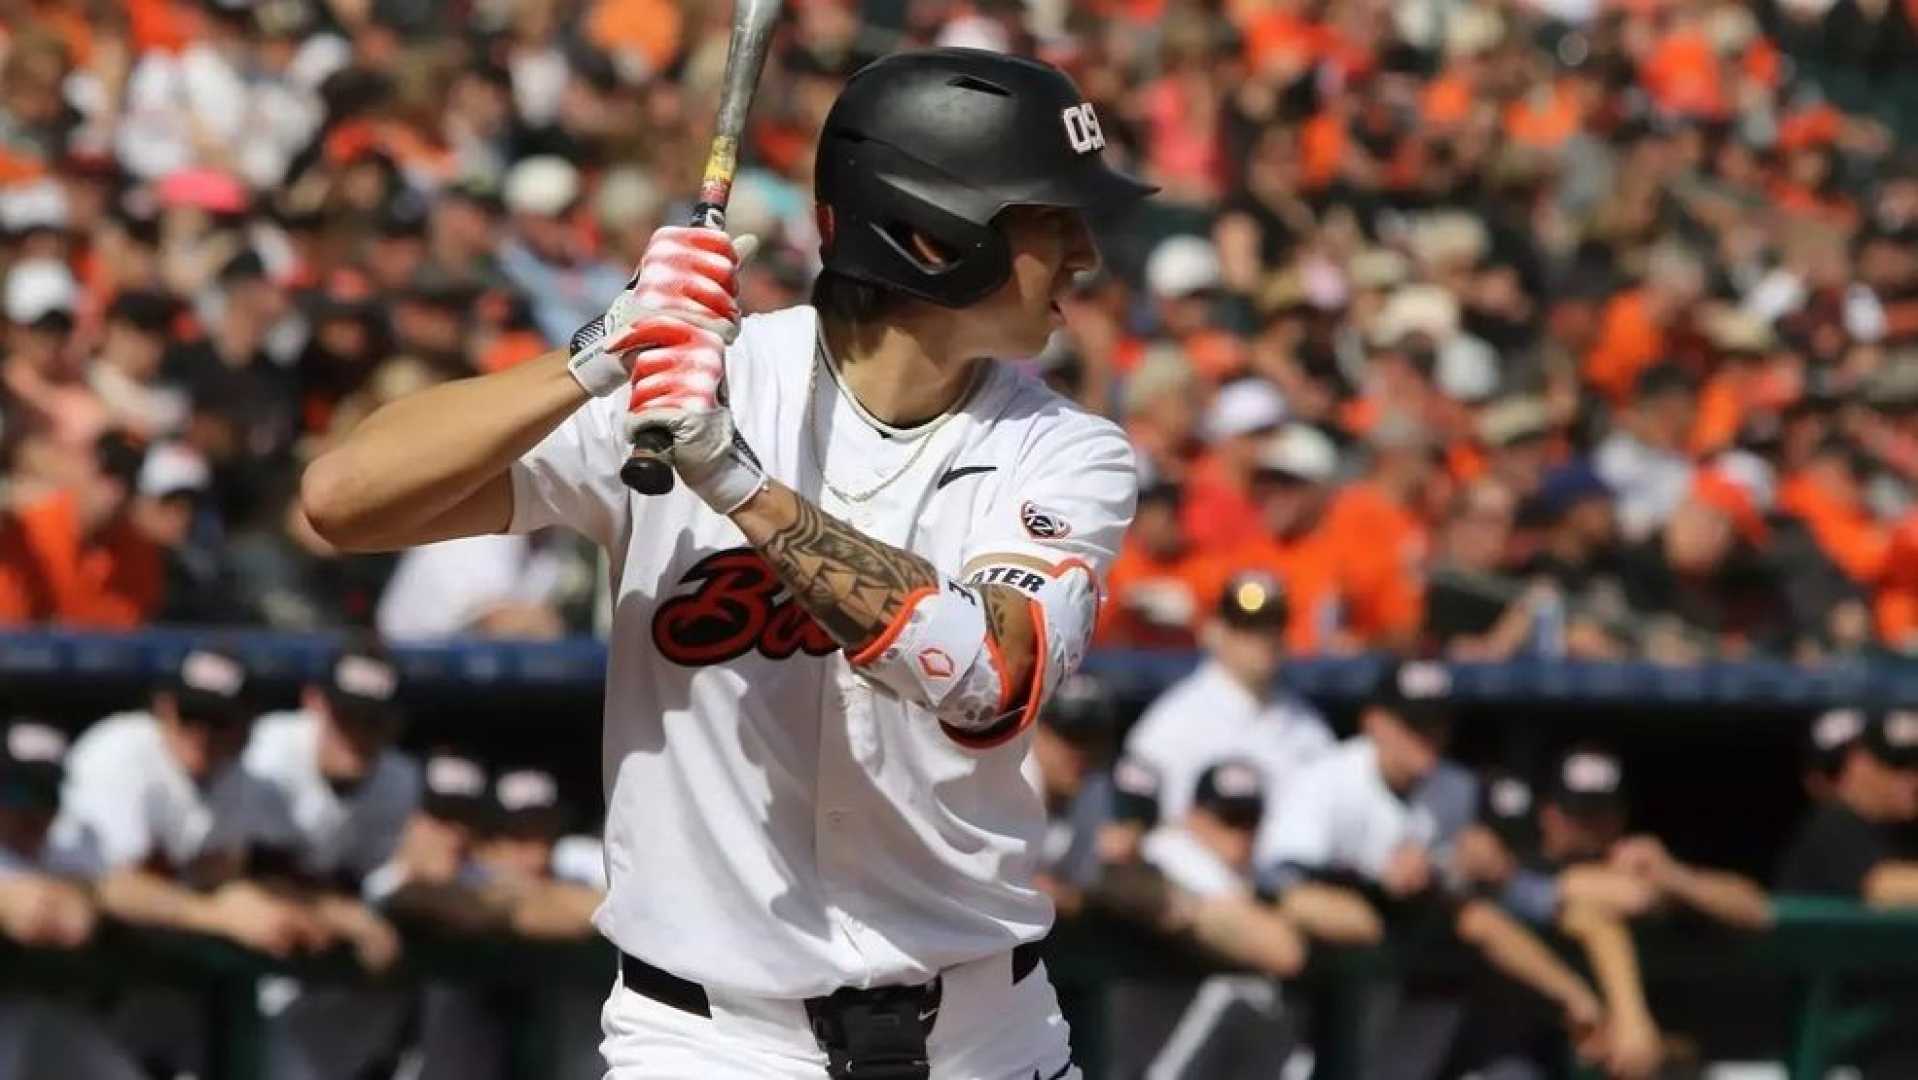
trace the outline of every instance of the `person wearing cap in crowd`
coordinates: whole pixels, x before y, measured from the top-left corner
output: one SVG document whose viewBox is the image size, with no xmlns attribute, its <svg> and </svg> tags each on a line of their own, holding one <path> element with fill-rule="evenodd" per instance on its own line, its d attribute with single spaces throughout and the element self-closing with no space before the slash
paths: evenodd
<svg viewBox="0 0 1918 1080">
<path fill-rule="evenodd" d="M 395 928 L 364 899 L 368 880 L 393 857 L 403 832 L 421 797 L 418 764 L 393 746 L 403 724 L 398 670 L 383 648 L 370 641 L 356 641 L 332 659 L 323 677 L 303 689 L 299 709 L 263 715 L 256 721 L 240 763 L 248 776 L 277 793 L 292 826 L 286 855 L 316 918 L 341 940 L 352 946 L 363 968 L 378 973 L 397 961 L 401 944 Z M 279 1080 L 354 1074 L 394 1050 L 406 1017 L 407 998 L 388 991 L 303 986 L 287 979 L 276 990 L 279 1008 L 268 1027 L 270 1071 Z"/>
<path fill-rule="evenodd" d="M 1581 659 L 1620 659 L 1632 643 L 1629 621 L 1631 613 L 1619 574 L 1617 519 L 1609 486 L 1584 461 L 1573 461 L 1549 472 L 1529 511 L 1544 532 L 1539 547 L 1523 565 L 1520 576 L 1530 581 L 1548 583 L 1565 599 L 1564 647 L 1566 656 Z"/>
<path fill-rule="evenodd" d="M 1601 989 L 1609 1022 L 1601 1053 L 1609 1070 L 1620 1076 L 1649 1076 L 1663 1056 L 1662 1039 L 1646 1000 L 1634 944 L 1626 923 L 1655 912 L 1681 909 L 1723 925 L 1748 930 L 1765 930 L 1771 921 L 1769 900 L 1757 885 L 1736 874 L 1687 864 L 1674 858 L 1654 835 L 1628 835 L 1628 805 L 1623 765 L 1618 756 L 1599 746 L 1577 744 L 1557 759 L 1541 797 L 1487 805 L 1481 824 L 1465 831 L 1455 852 L 1454 869 L 1468 884 L 1534 926 L 1555 928 L 1582 947 Z"/>
<path fill-rule="evenodd" d="M 1453 660 L 1504 661 L 1535 645 L 1536 610 L 1548 599 L 1562 603 L 1555 593 L 1545 597 L 1544 589 L 1527 592 L 1512 579 L 1512 539 L 1518 512 L 1517 497 L 1502 481 L 1486 477 L 1461 490 L 1454 500 L 1455 509 L 1446 518 L 1438 555 L 1431 570 L 1425 595 L 1422 634 L 1426 646 Z"/>
<path fill-rule="evenodd" d="M 1847 741 L 1828 797 L 1812 806 L 1796 827 L 1779 862 L 1773 885 L 1779 895 L 1815 895 L 1859 901 L 1875 909 L 1918 909 L 1918 848 L 1912 843 L 1912 828 L 1918 821 L 1918 711 L 1891 709 L 1858 712 L 1861 730 Z M 1865 1080 L 1892 1080 L 1913 1075 L 1918 1066 L 1918 1036 L 1907 1023 L 1884 1025 L 1851 1055 Z M 1866 986 L 1857 986 L 1853 992 L 1898 1015 L 1909 1015 L 1914 1003 L 1909 988 Z"/>
<path fill-rule="evenodd" d="M 107 419 L 104 408 L 87 385 L 72 344 L 79 287 L 66 263 L 45 257 L 14 261 L 5 271 L 0 313 L 4 315 L 4 354 L 0 354 L 0 401 L 10 404 L 8 419 L 49 447 L 46 452 L 56 460 L 25 461 L 26 468 L 43 467 L 52 475 L 60 456 L 79 450 L 99 434 Z"/>
<path fill-rule="evenodd" d="M 500 269 L 521 293 L 532 299 L 534 321 L 548 342 L 567 342 L 578 327 L 597 317 L 604 309 L 604 297 L 616 294 L 625 282 L 625 273 L 611 264 L 581 259 L 584 249 L 571 216 L 583 192 L 578 168 L 561 156 L 542 153 L 521 159 L 507 172 L 500 193 L 513 233 L 499 251 Z"/>
<path fill-rule="evenodd" d="M 285 810 L 278 795 L 239 766 L 253 722 L 251 675 L 237 656 L 210 648 L 193 648 L 183 656 L 172 674 L 153 692 L 147 709 L 116 713 L 94 724 L 75 742 L 67 761 L 61 812 L 97 837 L 106 871 L 99 891 L 103 910 L 124 921 L 216 934 L 274 956 L 287 956 L 313 945 L 317 927 L 299 905 L 274 897 L 248 879 L 249 857 L 287 840 Z"/>
<path fill-rule="evenodd" d="M 1352 636 L 1372 649 L 1407 649 L 1416 642 L 1422 616 L 1423 594 L 1422 568 L 1430 551 L 1428 509 L 1443 505 L 1448 489 L 1437 466 L 1437 446 L 1424 422 L 1402 411 L 1383 414 L 1366 434 L 1369 463 L 1364 476 L 1340 489 L 1329 505 L 1323 527 L 1329 543 L 1338 551 L 1346 624 Z"/>
<path fill-rule="evenodd" d="M 1260 446 L 1251 491 L 1259 509 L 1261 529 L 1207 562 L 1208 578 L 1201 603 L 1212 604 L 1232 574 L 1245 570 L 1262 570 L 1285 584 L 1288 619 L 1284 643 L 1294 656 L 1347 650 L 1355 644 L 1343 626 L 1344 605 L 1341 601 L 1341 554 L 1327 542 L 1328 534 L 1322 526 L 1339 470 L 1338 450 L 1322 431 L 1306 424 L 1289 423 Z"/>
<path fill-rule="evenodd" d="M 1543 398 L 1530 395 L 1514 395 L 1496 401 L 1481 411 L 1476 420 L 1478 440 L 1485 453 L 1485 474 L 1508 487 L 1523 502 L 1538 494 L 1552 460 L 1554 424 L 1549 404 Z"/>
<path fill-rule="evenodd" d="M 1182 521 L 1183 487 L 1162 475 L 1141 487 L 1133 525 L 1127 532 L 1108 579 L 1106 603 L 1102 606 L 1095 640 L 1106 645 L 1151 648 L 1191 648 L 1196 642 L 1197 624 L 1204 608 L 1205 581 L 1213 562 L 1187 539 Z"/>
<path fill-rule="evenodd" d="M 33 949 L 75 949 L 91 941 L 99 913 L 91 890 L 101 869 L 97 847 L 90 833 L 58 818 L 68 740 L 63 730 L 23 715 L 0 723 L 0 952 L 11 946 Z M 57 999 L 15 995 L 10 987 L 0 987 L 0 1075 L 13 1080 L 138 1080 L 145 1075 L 92 1016 Z"/>
<path fill-rule="evenodd" d="M 1202 635 L 1205 652 L 1197 670 L 1172 685 L 1147 708 L 1126 739 L 1126 755 L 1157 771 L 1161 783 L 1163 819 L 1176 822 L 1185 815 L 1199 775 L 1214 762 L 1230 758 L 1254 761 L 1263 773 L 1264 790 L 1281 799 L 1298 771 L 1332 747 L 1332 736 L 1316 709 L 1280 687 L 1277 680 L 1283 660 L 1288 598 L 1281 580 L 1255 570 L 1229 578 Z"/>
<path fill-rule="evenodd" d="M 38 494 L 18 490 L 11 506 L 0 507 L 0 626 L 39 622 L 125 631 L 145 624 L 154 616 L 163 599 L 164 563 L 159 549 L 137 524 L 132 513 L 143 458 L 139 450 L 117 433 L 107 433 L 94 444 L 93 452 L 68 463 L 76 473 L 66 485 Z"/>
<path fill-rule="evenodd" d="M 1812 894 L 1847 897 L 1880 907 L 1918 907 L 1918 863 L 1907 837 L 1911 825 L 1918 820 L 1918 711 L 1897 709 L 1864 713 L 1861 733 L 1847 741 L 1828 798 L 1811 808 L 1799 824 L 1780 861 L 1774 884 L 1780 894 Z"/>
<path fill-rule="evenodd" d="M 1299 772 L 1281 795 L 1274 826 L 1262 836 L 1255 856 L 1258 878 L 1290 920 L 1312 939 L 1343 945 L 1377 944 L 1392 927 L 1412 931 L 1438 922 L 1500 972 L 1551 1002 L 1573 1033 L 1587 1039 L 1597 1030 L 1601 1008 L 1590 988 L 1520 923 L 1483 898 L 1451 896 L 1442 875 L 1454 840 L 1475 814 L 1479 796 L 1472 774 L 1443 757 L 1453 722 L 1450 671 L 1442 664 L 1426 661 L 1389 662 L 1360 714 L 1360 732 Z M 1370 1009 L 1378 1035 L 1371 1045 L 1391 1048 L 1391 1055 L 1374 1054 L 1364 1067 L 1368 1077 L 1428 1077 L 1445 1062 L 1466 1014 L 1456 994 L 1415 993 L 1404 987 L 1384 987 Z"/>
<path fill-rule="evenodd" d="M 1112 989 L 1113 1073 L 1175 1080 L 1263 1080 L 1280 1074 L 1299 1034 L 1287 1022 L 1276 980 L 1294 977 L 1304 966 L 1307 948 L 1301 935 L 1274 906 L 1256 897 L 1251 870 L 1255 836 L 1265 815 L 1265 786 L 1257 763 L 1226 759 L 1201 772 L 1184 818 L 1161 825 L 1146 836 L 1141 852 L 1142 862 L 1162 876 L 1168 888 L 1167 912 L 1160 924 L 1182 943 L 1196 945 L 1208 959 L 1253 974 L 1217 974 L 1196 982 L 1160 979 L 1124 980 Z"/>
<path fill-rule="evenodd" d="M 470 928 L 546 941 L 584 940 L 593 934 L 592 916 L 605 892 L 604 852 L 597 837 L 568 833 L 575 814 L 563 798 L 558 777 L 541 767 L 514 767 L 500 770 L 487 790 L 486 826 L 475 838 L 463 877 L 470 905 L 490 914 L 488 924 Z M 435 983 L 425 987 L 420 1018 L 420 1080 L 505 1080 L 513 1054 L 506 1037 L 508 1011 L 529 1007 L 523 998 L 498 999 L 470 987 Z M 561 1025 L 552 1043 L 556 1057 L 544 1063 L 542 1075 L 583 1080 L 603 1075 L 604 1067 L 597 1054 L 599 1034 L 592 993 L 561 988 L 540 990 L 540 997 L 562 999 L 542 1003 Z"/>
<path fill-rule="evenodd" d="M 1258 531 L 1258 509 L 1252 500 L 1251 488 L 1262 442 L 1279 428 L 1285 417 L 1284 399 L 1269 381 L 1251 376 L 1225 385 L 1213 398 L 1202 427 L 1209 450 L 1194 466 L 1184 485 L 1183 523 L 1186 536 L 1202 551 L 1219 551 Z"/>
<path fill-rule="evenodd" d="M 106 311 L 103 337 L 86 369 L 88 385 L 108 411 L 114 425 L 139 438 L 150 441 L 178 435 L 184 430 L 190 415 L 190 400 L 180 388 L 162 379 L 162 366 L 178 307 L 163 293 L 137 289 L 120 292 Z"/>
<path fill-rule="evenodd" d="M 1840 775 L 1852 746 L 1864 735 L 1868 722 L 1867 712 L 1861 708 L 1842 707 L 1827 710 L 1815 717 L 1805 730 L 1802 780 L 1805 793 L 1812 802 L 1821 803 L 1832 798 Z"/>
<path fill-rule="evenodd" d="M 1615 495 L 1620 532 L 1627 541 L 1636 542 L 1654 534 L 1684 500 L 1692 482 L 1694 467 L 1686 449 L 1696 413 L 1696 391 L 1692 379 L 1675 364 L 1658 364 L 1637 373 L 1629 405 L 1615 418 L 1613 428 L 1593 451 L 1592 466 Z"/>
<path fill-rule="evenodd" d="M 1236 336 L 1219 327 L 1213 315 L 1224 285 L 1220 255 L 1210 239 L 1187 234 L 1168 237 L 1155 247 L 1145 264 L 1144 279 L 1159 337 L 1178 345 L 1196 374 L 1207 383 L 1218 384 L 1237 375 L 1245 363 L 1245 347 Z"/>
<path fill-rule="evenodd" d="M 242 769 L 239 760 L 254 721 L 252 676 L 236 655 L 210 648 L 188 649 L 170 676 L 153 691 L 147 708 L 107 716 L 81 734 L 68 754 L 61 814 L 97 837 L 105 867 L 97 891 L 102 912 L 121 922 L 217 936 L 276 959 L 317 952 L 333 944 L 333 935 L 308 904 L 270 879 L 273 858 L 292 839 L 286 809 L 278 794 Z M 120 1005 L 117 1027 L 123 1044 L 142 1059 L 197 1071 L 202 1048 L 190 999 L 171 991 L 132 992 Z"/>
<path fill-rule="evenodd" d="M 9 940 L 26 946 L 70 948 L 86 943 L 97 919 L 90 884 L 101 870 L 99 849 L 90 832 L 66 822 L 55 831 L 69 741 L 62 730 L 30 717 L 17 716 L 0 725 L 0 871 L 0 932 Z"/>
<path fill-rule="evenodd" d="M 421 803 L 408 821 L 393 855 L 366 879 L 365 895 L 399 917 L 419 921 L 438 921 L 457 928 L 471 926 L 472 905 L 445 901 L 449 890 L 473 883 L 472 852 L 493 822 L 489 774 L 483 763 L 465 751 L 442 747 L 427 753 L 421 767 Z"/>
<path fill-rule="evenodd" d="M 1117 787 L 1112 760 L 1120 726 L 1117 702 L 1108 684 L 1097 675 L 1081 671 L 1068 678 L 1040 714 L 1026 770 L 1047 808 L 1047 827 L 1042 843 L 1038 884 L 1051 895 L 1063 918 L 1079 914 L 1086 891 L 1096 884 L 1107 865 L 1132 859 L 1145 829 L 1137 827 L 1137 804 Z"/>
</svg>

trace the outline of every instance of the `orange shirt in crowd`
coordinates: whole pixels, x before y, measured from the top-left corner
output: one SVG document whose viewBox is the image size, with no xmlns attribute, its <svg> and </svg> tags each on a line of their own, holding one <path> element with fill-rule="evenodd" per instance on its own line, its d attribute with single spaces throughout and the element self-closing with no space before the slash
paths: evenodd
<svg viewBox="0 0 1918 1080">
<path fill-rule="evenodd" d="M 1579 132 L 1584 123 L 1584 109 L 1578 93 L 1568 84 L 1561 82 L 1538 87 L 1535 92 L 1522 97 L 1508 105 L 1503 116 L 1503 124 L 1507 137 L 1517 144 L 1545 150 L 1557 149 Z"/>
<path fill-rule="evenodd" d="M 1685 30 L 1671 34 L 1658 43 L 1641 67 L 1640 76 L 1643 85 L 1660 107 L 1669 112 L 1699 117 L 1720 117 L 1728 110 L 1723 77 L 1716 53 L 1708 37 L 1701 31 Z"/>
<path fill-rule="evenodd" d="M 1423 569 L 1429 543 L 1426 526 L 1418 517 L 1371 482 L 1359 482 L 1335 495 L 1320 529 L 1336 563 L 1348 629 L 1369 645 L 1406 638 L 1418 632 L 1423 615 Z"/>
<path fill-rule="evenodd" d="M 1206 457 L 1194 464 L 1188 476 L 1181 514 L 1181 527 L 1195 549 L 1215 553 L 1237 545 L 1247 537 L 1261 532 L 1260 513 L 1248 490 L 1225 475 L 1215 458 Z"/>
<path fill-rule="evenodd" d="M 1584 372 L 1586 380 L 1618 407 L 1627 403 L 1638 375 L 1662 356 L 1666 342 L 1665 331 L 1652 320 L 1648 295 L 1644 289 L 1632 289 L 1614 296 L 1603 308 L 1596 343 L 1585 359 Z"/>
<path fill-rule="evenodd" d="M 1227 582 L 1240 571 L 1255 570 L 1271 574 L 1283 584 L 1288 613 L 1285 640 L 1288 652 L 1294 655 L 1315 655 L 1325 652 L 1342 615 L 1339 561 L 1328 534 L 1322 527 L 1290 541 L 1261 535 L 1206 560 L 1199 597 L 1203 613 L 1216 610 Z"/>
<path fill-rule="evenodd" d="M 1884 575 L 1875 599 L 1875 621 L 1880 639 L 1893 649 L 1907 649 L 1918 637 L 1918 511 L 1906 516 L 1891 532 Z"/>
<path fill-rule="evenodd" d="M 1208 609 L 1203 596 L 1209 576 L 1209 561 L 1191 547 L 1172 559 L 1157 558 L 1135 539 L 1127 536 L 1108 574 L 1106 597 L 1096 629 L 1096 639 L 1100 644 L 1120 646 L 1190 648 L 1195 642 L 1194 631 Z M 1142 618 L 1144 611 L 1154 612 L 1159 618 Z"/>
<path fill-rule="evenodd" d="M 1821 550 L 1853 580 L 1868 585 L 1877 582 L 1886 570 L 1891 541 L 1887 531 L 1864 506 L 1845 502 L 1819 487 L 1811 476 L 1800 473 L 1788 478 L 1780 487 L 1778 501 L 1780 508 L 1804 521 Z"/>
<path fill-rule="evenodd" d="M 133 629 L 149 620 L 162 600 L 163 568 L 160 551 L 122 518 L 95 538 L 82 537 L 75 497 L 63 491 L 0 515 L 0 625 L 47 622 L 100 629 Z"/>
<path fill-rule="evenodd" d="M 1731 446 L 1747 416 L 1754 411 L 1779 409 L 1797 399 L 1801 384 L 1794 371 L 1772 365 L 1758 370 L 1744 370 L 1734 367 L 1721 370 L 1708 380 L 1701 391 L 1690 439 L 1691 450 L 1695 455 L 1706 456 Z"/>
</svg>

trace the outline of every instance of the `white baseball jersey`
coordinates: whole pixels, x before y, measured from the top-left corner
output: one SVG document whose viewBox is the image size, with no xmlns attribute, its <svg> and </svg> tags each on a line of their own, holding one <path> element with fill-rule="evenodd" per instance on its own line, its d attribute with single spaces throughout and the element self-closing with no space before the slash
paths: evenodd
<svg viewBox="0 0 1918 1080">
<path fill-rule="evenodd" d="M 598 541 L 611 552 L 615 605 L 605 706 L 606 847 L 611 889 L 596 921 L 619 948 L 676 974 L 735 994 L 801 998 L 851 986 L 922 982 L 938 971 L 1042 937 L 1053 918 L 1049 899 L 1032 885 L 1046 818 L 1038 795 L 1019 773 L 1028 734 L 989 749 L 966 749 L 945 736 L 934 716 L 865 679 L 791 597 L 736 527 L 680 485 L 662 498 L 637 497 L 620 483 L 622 394 L 590 401 L 512 468 L 515 533 L 563 523 Z M 769 474 L 872 538 L 912 551 L 953 577 L 980 554 L 1016 553 L 1053 563 L 1078 556 L 1103 575 L 1132 516 L 1136 490 L 1133 456 L 1123 433 L 1004 365 L 990 365 L 951 420 L 909 432 L 888 429 L 859 410 L 818 355 L 815 311 L 805 306 L 747 319 L 725 362 L 736 427 Z M 824 485 L 822 471 L 840 491 L 870 498 L 849 502 Z"/>
<path fill-rule="evenodd" d="M 1376 749 L 1369 738 L 1357 735 L 1302 771 L 1282 796 L 1274 828 L 1261 837 L 1255 861 L 1260 868 L 1282 864 L 1312 869 L 1354 873 L 1378 881 L 1395 850 L 1409 844 L 1437 853 L 1464 821 L 1456 813 L 1440 812 L 1459 800 L 1454 791 L 1462 783 L 1468 801 L 1475 789 L 1461 768 L 1445 761 L 1413 791 L 1402 796 L 1388 788 L 1379 769 Z"/>
<path fill-rule="evenodd" d="M 291 827 L 293 845 L 302 871 L 318 878 L 363 880 L 391 857 L 409 818 L 420 802 L 422 784 L 419 767 L 409 756 L 390 748 L 382 752 L 365 778 L 344 796 L 321 774 L 319 760 L 320 717 L 304 710 L 265 715 L 256 722 L 241 762 L 248 776 L 273 789 L 284 804 Z"/>
<path fill-rule="evenodd" d="M 288 833 L 284 806 L 275 793 L 251 778 L 234 762 L 202 788 L 183 770 L 166 747 L 158 720 L 147 712 L 125 712 L 100 720 L 75 741 L 67 759 L 61 814 L 95 834 L 105 866 L 111 870 L 153 860 L 176 873 L 203 856 L 242 856 L 255 844 L 284 842 Z"/>
<path fill-rule="evenodd" d="M 1269 831 L 1277 803 L 1301 768 L 1329 751 L 1335 741 L 1318 712 L 1299 698 L 1283 694 L 1261 702 L 1215 661 L 1208 661 L 1169 688 L 1146 709 L 1126 739 L 1126 754 L 1158 772 L 1160 821 L 1177 822 L 1190 808 L 1200 777 L 1208 767 L 1228 759 L 1242 759 L 1259 767 L 1268 799 L 1261 833 Z"/>
</svg>

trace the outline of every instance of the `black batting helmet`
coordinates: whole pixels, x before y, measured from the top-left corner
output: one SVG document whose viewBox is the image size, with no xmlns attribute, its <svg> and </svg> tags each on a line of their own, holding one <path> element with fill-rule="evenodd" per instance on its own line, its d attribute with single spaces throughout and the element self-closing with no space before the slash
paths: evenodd
<svg viewBox="0 0 1918 1080">
<path fill-rule="evenodd" d="M 1009 245 L 991 221 L 1009 206 L 1059 207 L 1104 214 L 1135 202 L 1157 189 L 1109 167 L 1101 156 L 1107 139 L 1092 106 L 1062 71 L 1041 62 L 981 50 L 937 49 L 903 53 L 878 60 L 853 76 L 827 116 L 815 171 L 825 270 L 947 307 L 968 307 L 1004 284 L 1012 271 Z M 915 254 L 905 239 L 914 230 L 940 245 L 952 261 L 933 265 Z"/>
</svg>

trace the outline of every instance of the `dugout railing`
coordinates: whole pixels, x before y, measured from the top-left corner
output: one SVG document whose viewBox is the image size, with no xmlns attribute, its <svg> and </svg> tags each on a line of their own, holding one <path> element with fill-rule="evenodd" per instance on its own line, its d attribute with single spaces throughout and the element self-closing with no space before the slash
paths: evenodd
<svg viewBox="0 0 1918 1080">
<path fill-rule="evenodd" d="M 504 1006 L 512 1076 L 532 1080 L 553 1057 L 558 1008 L 577 1008 L 580 996 L 552 993 L 563 986 L 597 994 L 612 984 L 614 964 L 611 948 L 596 940 L 561 944 L 410 933 L 399 965 L 376 980 L 359 973 L 346 953 L 288 964 L 198 935 L 136 930 L 108 923 L 89 946 L 73 952 L 24 950 L 0 945 L 0 995 L 25 992 L 96 1004 L 132 989 L 161 986 L 193 994 L 204 1011 L 208 1080 L 247 1080 L 262 1074 L 264 1018 L 258 1006 L 260 980 L 285 975 L 313 984 L 412 987 L 429 980 L 481 989 Z M 1773 931 L 1748 936 L 1706 935 L 1653 927 L 1637 934 L 1646 978 L 1657 1000 L 1735 990 L 1776 1001 L 1776 1007 L 1745 1017 L 1743 1030 L 1763 1033 L 1749 1045 L 1714 1048 L 1739 1060 L 1782 1060 L 1793 1080 L 1820 1080 L 1866 1037 L 1884 1024 L 1911 1021 L 1882 1001 L 1845 993 L 1853 983 L 1918 990 L 1918 913 L 1885 913 L 1821 899 L 1780 899 Z M 1117 978 L 1193 978 L 1192 961 L 1136 933 L 1111 933 L 1093 924 L 1064 924 L 1049 944 L 1047 965 L 1075 1024 L 1075 1050 L 1091 1080 L 1101 1078 L 1102 990 Z M 1321 1013 L 1314 1046 L 1319 1080 L 1350 1080 L 1363 1043 L 1358 1003 L 1373 981 L 1459 963 L 1458 958 L 1396 942 L 1374 950 L 1320 950 L 1292 993 Z"/>
</svg>

